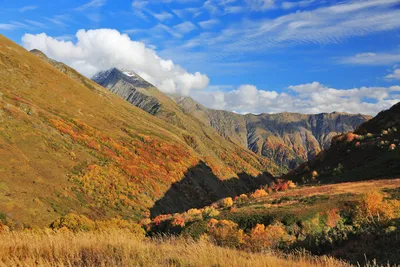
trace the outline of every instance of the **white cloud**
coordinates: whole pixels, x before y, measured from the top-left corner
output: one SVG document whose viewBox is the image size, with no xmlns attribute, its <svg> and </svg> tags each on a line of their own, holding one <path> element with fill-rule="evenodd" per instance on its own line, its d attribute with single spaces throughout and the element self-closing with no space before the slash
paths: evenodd
<svg viewBox="0 0 400 267">
<path fill-rule="evenodd" d="M 160 13 L 152 13 L 152 15 L 160 21 L 162 21 L 169 20 L 173 18 L 173 15 L 167 12 L 162 12 Z"/>
<path fill-rule="evenodd" d="M 30 6 L 25 6 L 19 9 L 20 12 L 24 12 L 34 10 L 38 8 L 39 7 L 32 5 L 28 5 Z"/>
<path fill-rule="evenodd" d="M 301 1 L 287 2 L 283 2 L 281 5 L 282 8 L 285 9 L 290 9 L 294 8 L 305 7 L 309 5 L 310 5 L 316 1 L 314 0 L 303 0 Z"/>
<path fill-rule="evenodd" d="M 135 0 L 133 1 L 132 2 L 132 7 L 138 9 L 142 9 L 146 7 L 147 6 L 149 2 L 144 0 Z"/>
<path fill-rule="evenodd" d="M 209 19 L 211 20 L 202 21 L 198 23 L 203 29 L 209 29 L 219 24 L 221 22 L 217 19 Z"/>
<path fill-rule="evenodd" d="M 25 34 L 22 39 L 23 46 L 29 50 L 36 48 L 40 50 L 55 60 L 61 61 L 75 68 L 86 76 L 90 77 L 98 71 L 114 67 L 133 70 L 163 91 L 167 93 L 178 93 L 184 95 L 188 95 L 191 91 L 204 89 L 209 84 L 209 77 L 198 72 L 189 73 L 184 69 L 170 60 L 165 60 L 159 57 L 154 50 L 149 48 L 143 43 L 131 40 L 128 35 L 122 34 L 116 30 L 108 29 L 100 29 L 98 30 L 79 30 L 76 35 L 77 42 L 57 40 L 43 33 L 35 35 L 29 34 Z"/>
<path fill-rule="evenodd" d="M 60 14 L 62 15 L 58 15 L 51 17 L 53 18 L 45 18 L 48 20 L 59 26 L 67 26 L 67 21 L 68 23 L 71 19 L 71 16 L 68 14 Z"/>
<path fill-rule="evenodd" d="M 76 10 L 81 11 L 92 8 L 98 8 L 104 6 L 107 2 L 107 0 L 93 0 L 77 8 L 76 9 Z"/>
<path fill-rule="evenodd" d="M 252 85 L 242 85 L 238 89 L 226 92 L 217 89 L 199 92 L 193 92 L 192 97 L 204 105 L 211 108 L 228 110 L 243 113 L 253 113 L 257 114 L 261 113 L 296 112 L 312 114 L 326 112 L 334 112 L 334 111 L 375 115 L 380 111 L 388 108 L 400 101 L 400 86 L 382 87 L 363 87 L 344 90 L 327 87 L 317 82 L 291 86 L 285 91 L 280 93 L 273 91 L 260 90 Z"/>
<path fill-rule="evenodd" d="M 15 28 L 16 28 L 16 26 L 12 24 L 0 24 L 0 29 L 3 30 L 11 30 Z"/>
<path fill-rule="evenodd" d="M 400 62 L 400 52 L 388 53 L 377 53 L 367 52 L 365 53 L 360 53 L 353 56 L 346 57 L 340 58 L 339 62 L 344 64 L 365 65 L 389 65 Z"/>
<path fill-rule="evenodd" d="M 252 10 L 259 11 L 263 11 L 269 9 L 275 8 L 276 6 L 275 0 L 245 0 L 245 1 Z"/>
<path fill-rule="evenodd" d="M 400 69 L 394 69 L 393 73 L 390 74 L 385 77 L 387 79 L 392 80 L 396 79 L 394 80 L 400 80 Z"/>
<path fill-rule="evenodd" d="M 31 20 L 26 20 L 24 21 L 34 26 L 41 28 L 47 28 L 47 26 L 43 23 Z"/>
<path fill-rule="evenodd" d="M 198 28 L 191 22 L 187 21 L 184 22 L 173 27 L 182 34 L 185 34 L 190 32 Z"/>
</svg>

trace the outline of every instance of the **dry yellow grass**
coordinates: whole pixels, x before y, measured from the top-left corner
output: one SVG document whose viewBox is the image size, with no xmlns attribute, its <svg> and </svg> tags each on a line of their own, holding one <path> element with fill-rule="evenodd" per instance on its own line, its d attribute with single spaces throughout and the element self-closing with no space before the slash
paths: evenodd
<svg viewBox="0 0 400 267">
<path fill-rule="evenodd" d="M 316 195 L 334 195 L 341 194 L 350 193 L 358 195 L 374 190 L 391 189 L 400 187 L 400 178 L 395 179 L 390 179 L 374 180 L 355 182 L 348 182 L 336 184 L 323 185 L 319 186 L 307 186 L 294 189 L 295 190 L 281 191 L 276 193 L 268 196 L 266 198 L 274 199 L 278 199 L 284 196 L 287 197 L 293 197 L 297 196 L 304 197 L 310 197 Z"/>
<path fill-rule="evenodd" d="M 54 232 L 49 230 L 37 232 L 12 232 L 0 234 L 0 266 L 222 266 L 256 266 L 283 267 L 287 266 L 306 267 L 320 266 L 339 267 L 350 265 L 327 257 L 313 257 L 302 255 L 281 256 L 270 254 L 254 254 L 236 250 L 218 247 L 204 241 L 195 241 L 171 238 L 152 240 L 147 239 L 143 240 L 125 232 L 112 231 L 108 233 L 90 232 L 86 233 Z"/>
</svg>

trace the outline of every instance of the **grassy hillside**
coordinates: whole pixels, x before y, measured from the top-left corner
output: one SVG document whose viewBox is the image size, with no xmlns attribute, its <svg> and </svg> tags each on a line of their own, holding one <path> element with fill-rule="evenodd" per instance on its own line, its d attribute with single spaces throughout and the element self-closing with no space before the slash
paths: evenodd
<svg viewBox="0 0 400 267">
<path fill-rule="evenodd" d="M 240 165 L 245 165 L 254 161 L 258 161 L 265 166 L 266 170 L 274 174 L 282 174 L 280 168 L 269 158 L 256 157 L 251 155 L 246 147 L 243 147 L 223 137 L 213 128 L 208 125 L 204 125 L 201 121 L 190 114 L 184 113 L 181 108 L 172 99 L 152 85 L 147 82 L 135 73 L 121 70 L 115 68 L 107 71 L 101 72 L 93 77 L 93 80 L 134 105 L 163 120 L 187 132 L 185 139 L 186 143 L 198 153 L 208 158 L 208 163 L 212 165 L 214 172 L 218 172 L 218 176 L 226 178 L 231 177 L 242 171 L 233 165 L 235 161 Z M 234 167 L 232 171 L 226 168 L 221 169 L 220 166 L 225 165 L 226 162 L 230 162 L 230 167 Z M 252 175 L 256 175 L 255 171 Z M 238 157 L 233 156 L 238 155 Z"/>
<path fill-rule="evenodd" d="M 363 266 L 367 263 L 365 259 L 375 260 L 380 264 L 399 264 L 400 226 L 400 179 L 345 183 L 330 185 L 300 187 L 296 188 L 292 183 L 277 184 L 257 190 L 252 193 L 241 195 L 233 199 L 229 198 L 222 200 L 202 209 L 193 209 L 180 214 L 158 216 L 147 225 L 150 233 L 170 233 L 202 240 L 207 239 L 222 247 L 232 247 L 240 250 L 257 252 L 264 251 L 277 251 L 286 252 L 306 250 L 315 255 L 326 255 L 349 261 L 353 264 Z"/>
<path fill-rule="evenodd" d="M 311 115 L 292 113 L 264 114 L 257 115 L 251 114 L 243 115 L 225 111 L 208 109 L 188 97 L 174 97 L 174 99 L 182 108 L 185 113 L 189 114 L 198 119 L 203 123 L 216 129 L 221 135 L 235 143 L 251 150 L 261 156 L 272 159 L 284 172 L 295 168 L 305 161 L 313 159 L 320 151 L 329 147 L 333 137 L 339 134 L 352 131 L 362 123 L 370 119 L 372 117 L 360 114 L 332 113 L 326 113 Z"/>
<path fill-rule="evenodd" d="M 210 155 L 200 153 L 187 144 L 190 137 L 188 132 L 153 116 L 134 106 L 83 77 L 64 65 L 54 67 L 0 35 L 0 145 L 0 214 L 16 228 L 25 226 L 46 225 L 63 215 L 73 212 L 85 214 L 93 219 L 119 215 L 125 218 L 138 219 L 148 216 L 156 200 L 161 199 L 166 191 L 175 183 L 184 178 L 185 174 L 202 162 L 209 165 L 220 182 L 225 179 L 231 178 L 238 181 L 236 173 L 246 173 L 250 176 L 257 176 L 256 184 L 266 183 L 271 180 L 270 176 L 261 174 L 269 164 L 252 153 L 236 148 L 222 148 L 218 150 L 218 162 L 211 146 Z M 238 182 L 238 188 L 228 190 L 229 194 L 235 194 L 236 189 L 240 191 L 249 190 L 248 185 Z"/>
</svg>

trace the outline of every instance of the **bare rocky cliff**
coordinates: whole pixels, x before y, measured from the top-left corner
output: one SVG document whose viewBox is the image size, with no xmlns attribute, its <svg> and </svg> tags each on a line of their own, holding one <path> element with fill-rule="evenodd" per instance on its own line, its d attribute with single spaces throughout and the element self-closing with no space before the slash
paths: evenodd
<svg viewBox="0 0 400 267">
<path fill-rule="evenodd" d="M 332 138 L 337 135 L 345 132 L 352 131 L 360 125 L 372 117 L 360 114 L 350 114 L 337 112 L 316 114 L 311 115 L 294 113 L 264 114 L 257 115 L 251 114 L 242 115 L 226 111 L 208 109 L 192 99 L 188 97 L 172 97 L 181 106 L 185 113 L 190 114 L 218 131 L 221 135 L 242 146 L 247 148 L 260 155 L 274 160 L 282 168 L 288 170 L 295 168 L 300 164 L 315 157 L 321 150 L 329 148 Z"/>
</svg>

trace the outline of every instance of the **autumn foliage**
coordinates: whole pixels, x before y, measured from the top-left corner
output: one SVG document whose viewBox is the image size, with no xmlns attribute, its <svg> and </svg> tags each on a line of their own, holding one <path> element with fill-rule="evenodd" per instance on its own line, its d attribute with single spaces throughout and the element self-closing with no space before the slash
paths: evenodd
<svg viewBox="0 0 400 267">
<path fill-rule="evenodd" d="M 395 206 L 396 202 L 392 202 L 384 200 L 384 196 L 380 192 L 376 191 L 372 191 L 364 195 L 362 199 L 358 204 L 355 211 L 355 216 L 354 220 L 356 225 L 369 224 L 375 224 L 379 222 L 384 222 L 394 218 L 395 212 Z"/>
<path fill-rule="evenodd" d="M 211 219 L 208 223 L 208 232 L 210 236 L 215 243 L 221 246 L 234 247 L 238 247 L 244 243 L 244 235 L 243 230 L 239 229 L 237 224 L 231 221 L 227 220 L 221 220 L 219 221 L 215 219 Z"/>
<path fill-rule="evenodd" d="M 282 225 L 271 225 L 265 226 L 262 224 L 257 224 L 250 232 L 248 236 L 245 237 L 246 243 L 246 248 L 253 251 L 264 251 L 264 250 L 277 247 L 281 242 L 288 242 L 288 235 L 285 229 Z"/>
<path fill-rule="evenodd" d="M 255 199 L 267 196 L 269 194 L 263 189 L 258 189 L 249 196 L 253 199 Z"/>
</svg>

